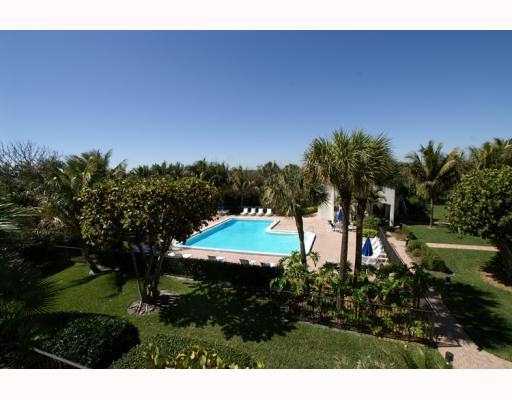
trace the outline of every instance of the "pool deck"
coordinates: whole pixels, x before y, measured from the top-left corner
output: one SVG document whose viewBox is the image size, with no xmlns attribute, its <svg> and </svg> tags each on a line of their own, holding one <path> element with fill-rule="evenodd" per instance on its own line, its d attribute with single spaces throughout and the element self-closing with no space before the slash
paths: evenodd
<svg viewBox="0 0 512 400">
<path fill-rule="evenodd" d="M 332 231 L 327 221 L 315 214 L 312 216 L 304 217 L 304 230 L 314 232 L 316 237 L 311 250 L 318 253 L 320 257 L 317 267 L 323 265 L 326 261 L 339 262 L 339 255 L 341 243 L 341 233 Z M 191 257 L 206 259 L 208 255 L 224 257 L 224 261 L 236 263 L 240 263 L 240 258 L 254 261 L 258 264 L 262 262 L 270 262 L 276 264 L 280 260 L 281 256 L 275 256 L 255 254 L 238 253 L 223 251 L 205 250 L 185 248 L 179 251 L 185 254 L 191 254 Z M 294 219 L 290 217 L 274 216 L 270 218 L 279 220 L 279 223 L 272 228 L 279 230 L 284 230 L 297 232 Z M 348 259 L 353 264 L 355 256 L 355 232 L 349 232 L 349 254 Z M 209 223 L 208 227 L 221 222 L 228 218 L 237 216 L 232 215 L 228 215 L 217 218 Z M 270 217 L 244 217 L 242 218 L 259 219 L 267 219 Z"/>
</svg>

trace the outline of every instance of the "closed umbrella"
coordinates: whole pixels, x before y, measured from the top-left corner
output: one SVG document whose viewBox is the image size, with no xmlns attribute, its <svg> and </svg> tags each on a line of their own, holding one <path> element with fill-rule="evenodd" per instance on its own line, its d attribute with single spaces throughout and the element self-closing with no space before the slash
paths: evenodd
<svg viewBox="0 0 512 400">
<path fill-rule="evenodd" d="M 373 255 L 373 251 L 372 246 L 370 239 L 371 238 L 367 238 L 363 246 L 362 251 L 362 255 L 368 257 Z"/>
</svg>

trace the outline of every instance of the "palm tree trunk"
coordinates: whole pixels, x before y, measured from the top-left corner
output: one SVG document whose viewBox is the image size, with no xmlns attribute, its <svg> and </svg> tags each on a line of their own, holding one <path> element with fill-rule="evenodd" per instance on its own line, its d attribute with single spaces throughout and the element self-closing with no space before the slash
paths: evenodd
<svg viewBox="0 0 512 400">
<path fill-rule="evenodd" d="M 357 280 L 358 275 L 361 268 L 362 262 L 362 243 L 363 233 L 364 215 L 366 207 L 366 200 L 358 200 L 356 210 L 356 231 L 355 252 L 354 275 L 354 279 Z"/>
<path fill-rule="evenodd" d="M 434 219 L 434 201 L 432 196 L 431 198 L 431 202 L 430 219 L 430 227 L 433 227 Z"/>
<path fill-rule="evenodd" d="M 295 213 L 295 220 L 299 238 L 300 243 L 300 247 L 301 261 L 303 265 L 307 265 L 306 253 L 305 248 L 304 237 L 303 222 L 302 215 L 297 213 Z"/>
<path fill-rule="evenodd" d="M 350 211 L 350 205 L 351 201 L 350 197 L 346 198 L 347 199 L 342 199 L 341 204 L 342 209 L 344 216 L 342 223 L 342 238 L 340 250 L 340 276 L 343 276 L 347 268 L 348 250 L 348 230 Z"/>
</svg>

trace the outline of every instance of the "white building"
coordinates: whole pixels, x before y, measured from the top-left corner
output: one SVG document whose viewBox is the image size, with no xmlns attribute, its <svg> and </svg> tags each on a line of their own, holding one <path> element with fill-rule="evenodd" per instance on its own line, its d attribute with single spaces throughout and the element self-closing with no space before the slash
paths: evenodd
<svg viewBox="0 0 512 400">
<path fill-rule="evenodd" d="M 385 208 L 384 212 L 386 217 L 389 221 L 389 226 L 394 226 L 395 221 L 395 217 L 397 213 L 398 207 L 397 195 L 396 194 L 395 189 L 387 187 L 383 187 L 381 192 L 382 198 L 378 201 L 383 204 L 384 204 Z M 327 191 L 328 197 L 326 202 L 318 208 L 318 215 L 327 220 L 334 220 L 335 207 L 339 205 L 336 204 L 337 192 L 333 186 L 327 185 L 326 189 Z"/>
</svg>

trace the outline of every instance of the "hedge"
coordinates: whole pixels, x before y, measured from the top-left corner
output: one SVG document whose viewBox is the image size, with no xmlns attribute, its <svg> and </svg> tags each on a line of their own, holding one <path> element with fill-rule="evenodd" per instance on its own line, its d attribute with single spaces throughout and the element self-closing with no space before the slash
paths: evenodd
<svg viewBox="0 0 512 400">
<path fill-rule="evenodd" d="M 181 352 L 189 350 L 194 346 L 198 346 L 203 348 L 210 352 L 216 353 L 228 364 L 235 364 L 242 368 L 256 368 L 256 363 L 251 356 L 246 353 L 237 350 L 225 345 L 193 338 L 186 337 L 174 334 L 158 334 L 145 342 L 133 348 L 121 358 L 111 365 L 112 368 L 123 368 L 134 369 L 147 368 L 147 360 L 145 354 L 149 348 L 149 342 L 157 346 L 161 355 L 165 357 L 175 358 Z"/>
<path fill-rule="evenodd" d="M 243 286 L 247 286 L 265 289 L 269 287 L 270 281 L 278 275 L 278 269 L 274 267 L 263 267 L 259 265 L 241 265 L 241 264 L 200 259 L 191 259 L 167 259 L 163 268 L 163 272 L 169 274 L 189 277 L 196 280 L 211 281 L 224 281 Z"/>
<path fill-rule="evenodd" d="M 106 368 L 115 360 L 128 351 L 134 346 L 140 343 L 138 331 L 136 327 L 124 319 L 98 314 L 75 314 L 63 313 L 59 314 L 53 314 L 49 319 L 53 326 L 46 330 L 48 337 L 40 343 L 42 350 L 90 368 Z"/>
<path fill-rule="evenodd" d="M 377 236 L 378 231 L 376 229 L 368 228 L 363 228 L 363 229 L 362 233 L 363 237 L 368 237 L 372 238 Z"/>
<path fill-rule="evenodd" d="M 426 269 L 432 271 L 436 271 L 451 274 L 452 272 L 443 259 L 436 255 L 432 249 L 427 246 L 424 242 L 416 237 L 413 233 L 408 231 L 404 229 L 405 233 L 407 233 L 407 243 L 406 247 L 408 252 L 415 258 L 419 259 L 419 263 Z"/>
</svg>

